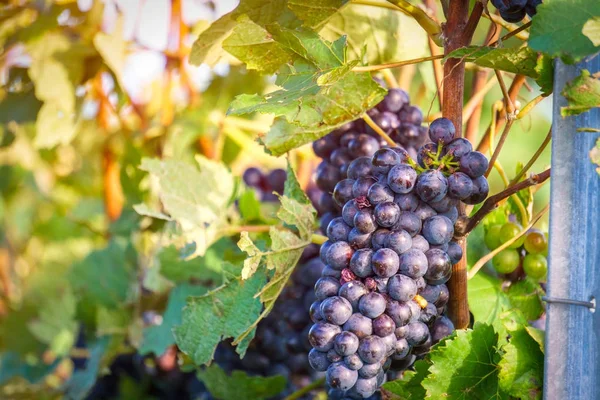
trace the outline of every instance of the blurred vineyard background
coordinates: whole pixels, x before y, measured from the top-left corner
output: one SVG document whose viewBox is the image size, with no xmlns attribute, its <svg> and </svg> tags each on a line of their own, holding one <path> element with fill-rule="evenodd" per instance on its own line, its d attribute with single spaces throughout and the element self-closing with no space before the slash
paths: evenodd
<svg viewBox="0 0 600 400">
<path fill-rule="evenodd" d="M 182 261 L 178 249 L 185 246 L 182 235 L 167 222 L 142 217 L 133 206 L 157 202 L 156 185 L 140 167 L 144 156 L 193 161 L 197 153 L 225 163 L 238 178 L 249 165 L 267 169 L 285 166 L 285 158 L 270 157 L 254 138 L 268 130 L 270 119 L 260 115 L 247 119 L 225 116 L 230 102 L 238 94 L 271 91 L 275 82 L 243 67 L 233 57 L 215 49 L 212 65 L 191 66 L 188 61 L 192 42 L 213 21 L 236 6 L 236 1 L 165 0 L 45 1 L 10 0 L 0 5 L 0 192 L 0 398 L 52 398 L 65 391 L 73 397 L 93 383 L 96 373 L 120 352 L 158 353 L 152 368 L 160 369 L 178 361 L 169 349 L 170 328 L 178 316 L 154 314 L 166 307 L 171 287 L 192 279 L 216 286 L 224 277 L 221 265 L 223 254 L 233 260 L 240 255 L 233 240 L 223 238 L 218 249 L 190 261 Z M 407 16 L 353 3 L 322 25 L 320 35 L 332 41 L 346 31 L 350 48 L 358 55 L 363 50 L 353 45 L 353 37 L 362 38 L 371 28 L 366 55 L 370 62 L 410 59 L 430 55 L 426 34 Z M 519 163 L 526 162 L 546 135 L 550 126 L 552 100 L 548 98 L 524 119 L 517 121 L 498 161 L 512 176 Z M 410 93 L 412 103 L 421 107 L 431 121 L 439 112 L 434 74 L 431 62 L 394 69 L 401 87 Z M 293 151 L 290 158 L 297 167 L 302 182 L 307 186 L 317 162 L 309 146 Z M 486 96 L 480 119 L 480 138 L 491 121 L 493 104 L 503 97 L 497 85 Z M 535 194 L 534 209 L 542 208 L 548 201 L 548 184 Z M 122 390 L 135 398 L 143 388 L 126 381 Z M 473 42 L 482 43 L 490 23 L 481 23 Z M 541 171 L 549 162 L 549 147 L 532 169 Z M 491 193 L 501 190 L 502 181 L 495 171 L 491 176 Z M 521 106 L 539 94 L 532 89 L 522 91 Z M 471 252 L 475 258 L 482 241 L 475 233 Z M 467 94 L 476 67 L 468 65 Z M 87 360 L 86 369 L 77 369 L 80 360 Z M 156 324 L 171 317 L 170 326 Z M 104 335 L 111 339 L 105 342 L 93 340 Z M 185 297 L 171 307 L 183 306 Z M 235 37 L 228 45 L 235 52 Z M 205 252 L 195 247 L 190 253 Z"/>
</svg>

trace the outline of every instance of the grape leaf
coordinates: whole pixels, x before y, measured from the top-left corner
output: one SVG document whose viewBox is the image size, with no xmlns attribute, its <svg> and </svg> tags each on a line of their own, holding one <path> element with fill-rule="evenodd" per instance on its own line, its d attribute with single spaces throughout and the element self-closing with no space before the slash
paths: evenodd
<svg viewBox="0 0 600 400">
<path fill-rule="evenodd" d="M 477 273 L 469 282 L 468 289 L 469 309 L 473 314 L 476 321 L 484 323 L 491 324 L 498 320 L 503 311 L 511 307 L 507 296 L 502 290 L 500 280 L 483 273 Z"/>
<path fill-rule="evenodd" d="M 139 352 L 142 354 L 154 353 L 156 355 L 162 355 L 167 349 L 167 348 L 175 343 L 175 339 L 172 328 L 182 323 L 182 312 L 189 296 L 199 296 L 207 292 L 205 287 L 188 284 L 182 284 L 173 288 L 169 295 L 169 299 L 160 325 L 147 327 L 143 332 L 143 340 Z"/>
<path fill-rule="evenodd" d="M 53 353 L 58 356 L 64 356 L 69 352 L 75 342 L 78 328 L 78 324 L 75 320 L 76 304 L 76 299 L 69 287 L 67 286 L 60 291 L 62 292 L 48 297 L 40 309 L 37 318 L 29 322 L 29 329 L 38 340 L 49 345 Z"/>
<path fill-rule="evenodd" d="M 566 84 L 561 94 L 568 100 L 569 105 L 565 107 L 561 107 L 561 114 L 563 117 L 577 115 L 590 110 L 591 108 L 600 107 L 600 79 L 595 75 L 592 76 L 588 70 L 582 70 L 581 75 Z"/>
<path fill-rule="evenodd" d="M 600 2 L 583 0 L 550 0 L 538 5 L 536 14 L 533 18 L 530 32 L 529 45 L 533 50 L 546 53 L 552 57 L 560 57 L 569 62 L 576 62 L 587 56 L 598 52 L 600 47 L 594 44 L 591 39 L 584 34 L 583 29 L 590 18 L 600 16 Z"/>
<path fill-rule="evenodd" d="M 548 76 L 553 76 L 553 65 L 550 58 L 548 62 L 542 62 L 546 57 L 537 53 L 528 47 L 514 48 L 500 48 L 480 46 L 469 46 L 455 50 L 445 57 L 444 60 L 451 58 L 460 58 L 467 62 L 471 62 L 479 66 L 523 75 L 534 78 L 541 87 L 542 92 L 547 93 L 552 93 L 552 82 L 548 80 Z"/>
<path fill-rule="evenodd" d="M 543 382 L 543 374 L 544 356 L 538 344 L 521 325 L 521 328 L 515 331 L 511 331 L 511 336 L 509 342 L 502 347 L 503 354 L 498 366 L 500 370 L 498 375 L 500 387 L 511 396 L 520 399 L 537 399 L 541 398 Z"/>
<path fill-rule="evenodd" d="M 351 59 L 363 59 L 369 64 L 379 64 L 406 59 L 411 59 L 429 55 L 428 50 L 427 34 L 413 18 L 395 10 L 358 4 L 350 3 L 333 15 L 322 28 L 319 32 L 324 39 L 334 41 L 341 35 L 347 35 L 348 51 Z"/>
<path fill-rule="evenodd" d="M 75 264 L 70 272 L 70 280 L 74 290 L 93 303 L 109 308 L 115 308 L 127 300 L 129 289 L 135 278 L 135 272 L 134 267 L 127 256 L 125 246 L 112 240 L 106 248 L 92 252 L 83 260 Z"/>
<path fill-rule="evenodd" d="M 382 387 L 383 390 L 398 396 L 404 400 L 418 400 L 426 398 L 426 392 L 422 385 L 423 380 L 427 377 L 430 364 L 424 360 L 418 360 L 413 365 L 414 371 L 410 370 L 405 371 L 401 379 L 396 380 L 385 383 Z"/>
<path fill-rule="evenodd" d="M 287 0 L 288 7 L 294 12 L 294 14 L 303 21 L 303 25 L 316 29 L 317 29 L 328 21 L 332 16 L 336 14 L 341 7 L 349 1 L 347 0 Z"/>
<path fill-rule="evenodd" d="M 53 101 L 47 101 L 41 107 L 38 113 L 36 124 L 36 136 L 34 140 L 34 145 L 38 148 L 51 148 L 59 144 L 67 144 L 74 138 L 78 130 L 78 127 L 74 119 L 73 115 L 68 112 L 61 109 L 57 103 Z"/>
<path fill-rule="evenodd" d="M 543 293 L 537 282 L 530 279 L 525 279 L 512 284 L 508 289 L 507 294 L 512 306 L 522 312 L 526 319 L 531 320 L 537 320 L 544 311 L 544 309 L 541 297 Z"/>
<path fill-rule="evenodd" d="M 441 346 L 436 346 L 430 354 L 431 365 L 429 369 L 429 374 L 423 381 L 422 386 L 427 390 L 427 397 L 451 399 L 509 399 L 499 386 L 498 377 L 498 362 L 500 358 L 495 348 L 498 338 L 497 334 L 492 326 L 476 322 L 473 329 L 465 331 L 459 330 L 454 338 L 447 339 Z"/>
<path fill-rule="evenodd" d="M 206 386 L 209 392 L 216 398 L 223 400 L 255 400 L 271 398 L 275 396 L 285 389 L 286 383 L 286 379 L 282 376 L 260 377 L 262 376 L 248 376 L 244 371 L 233 371 L 229 377 L 218 365 L 211 365 L 211 366 L 197 372 L 197 376 Z"/>
<path fill-rule="evenodd" d="M 103 336 L 90 346 L 89 347 L 90 356 L 87 360 L 86 365 L 84 369 L 75 371 L 68 382 L 64 385 L 63 389 L 65 393 L 66 398 L 74 400 L 80 400 L 84 399 L 95 383 L 100 370 L 102 358 L 109 345 L 110 340 L 110 336 Z"/>
<path fill-rule="evenodd" d="M 589 38 L 592 42 L 594 46 L 600 46 L 600 17 L 596 16 L 586 21 L 583 27 L 582 32 L 585 36 Z"/>
<path fill-rule="evenodd" d="M 264 274 L 259 271 L 247 280 L 243 281 L 240 276 L 234 279 L 200 297 L 191 298 L 183 310 L 181 325 L 177 326 L 173 330 L 177 345 L 186 354 L 198 365 L 205 364 L 210 362 L 217 344 L 222 340 L 228 338 L 239 338 L 243 333 L 244 339 L 240 340 L 236 350 L 243 357 L 248 345 L 253 336 L 255 325 L 261 312 L 262 304 L 256 295 L 267 279 Z"/>
<path fill-rule="evenodd" d="M 307 195 L 301 187 L 298 181 L 297 176 L 289 161 L 288 160 L 287 167 L 287 178 L 284 185 L 284 195 L 289 198 L 294 200 L 302 204 L 311 204 L 311 202 Z"/>
<path fill-rule="evenodd" d="M 544 345 L 545 332 L 543 330 L 535 328 L 531 326 L 526 326 L 525 328 L 529 334 L 538 344 L 541 352 L 543 353 L 545 352 Z"/>
</svg>

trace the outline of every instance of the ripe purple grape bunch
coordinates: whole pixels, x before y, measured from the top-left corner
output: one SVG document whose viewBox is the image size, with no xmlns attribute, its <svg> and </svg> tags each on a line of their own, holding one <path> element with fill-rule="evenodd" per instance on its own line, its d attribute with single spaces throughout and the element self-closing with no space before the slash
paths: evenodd
<svg viewBox="0 0 600 400">
<path fill-rule="evenodd" d="M 384 382 L 387 370 L 402 370 L 411 365 L 417 357 L 424 355 L 433 345 L 453 331 L 453 324 L 444 314 L 449 295 L 446 283 L 451 276 L 452 268 L 463 256 L 461 247 L 453 238 L 459 203 L 477 204 L 488 196 L 488 184 L 484 175 L 489 165 L 485 155 L 473 150 L 469 141 L 455 137 L 455 128 L 449 119 L 441 118 L 432 122 L 429 128 L 430 143 L 426 143 L 418 150 L 415 162 L 403 147 L 377 149 L 371 157 L 361 156 L 351 162 L 333 188 L 333 200 L 342 210 L 341 215 L 331 219 L 326 229 L 328 240 L 321 246 L 320 257 L 326 266 L 315 286 L 316 301 L 311 305 L 311 318 L 314 323 L 308 334 L 312 349 L 309 354 L 309 363 L 316 371 L 325 371 L 331 398 L 370 398 Z"/>
<path fill-rule="evenodd" d="M 536 9 L 538 5 L 542 3 L 542 0 L 491 0 L 492 4 L 498 9 L 501 16 L 505 21 L 513 23 L 521 22 L 527 13 L 531 17 L 536 14 Z"/>
</svg>

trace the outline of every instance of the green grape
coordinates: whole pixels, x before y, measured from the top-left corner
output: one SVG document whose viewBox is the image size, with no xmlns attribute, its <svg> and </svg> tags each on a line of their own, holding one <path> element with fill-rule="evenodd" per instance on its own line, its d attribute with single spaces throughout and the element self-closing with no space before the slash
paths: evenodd
<svg viewBox="0 0 600 400">
<path fill-rule="evenodd" d="M 513 272 L 519 266 L 520 260 L 520 256 L 517 250 L 506 249 L 502 251 L 492 258 L 492 263 L 497 272 L 501 273 L 506 274 Z"/>
<path fill-rule="evenodd" d="M 539 254 L 528 254 L 523 261 L 523 268 L 526 274 L 530 277 L 540 280 L 544 279 L 546 276 L 548 267 L 547 266 L 547 259 L 543 255 Z"/>
<path fill-rule="evenodd" d="M 484 237 L 484 241 L 489 250 L 493 250 L 500 246 L 502 243 L 500 239 L 500 231 L 503 225 L 493 225 L 486 232 Z"/>
<path fill-rule="evenodd" d="M 533 254 L 542 253 L 546 251 L 548 247 L 548 243 L 545 235 L 541 231 L 537 230 L 531 230 L 525 235 L 524 246 L 527 252 Z"/>
<path fill-rule="evenodd" d="M 522 228 L 519 224 L 512 222 L 508 222 L 502 226 L 500 232 L 500 239 L 503 244 L 510 240 L 521 232 Z M 524 241 L 524 237 L 522 236 L 508 247 L 514 249 L 518 248 L 522 246 Z"/>
</svg>

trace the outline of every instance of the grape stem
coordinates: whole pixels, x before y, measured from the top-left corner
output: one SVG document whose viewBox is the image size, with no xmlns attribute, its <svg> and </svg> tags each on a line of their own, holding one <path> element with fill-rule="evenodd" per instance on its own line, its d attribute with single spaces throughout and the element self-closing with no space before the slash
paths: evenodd
<svg viewBox="0 0 600 400">
<path fill-rule="evenodd" d="M 530 21 L 515 29 L 510 31 L 499 39 L 495 41 L 488 46 L 492 47 L 496 47 L 497 45 L 513 36 L 517 35 L 527 29 L 532 25 L 532 21 Z"/>
<path fill-rule="evenodd" d="M 352 71 L 357 72 L 369 72 L 382 70 L 404 66 L 429 61 L 436 60 L 444 58 L 444 54 L 439 54 L 441 55 L 430 56 L 413 59 L 395 62 L 373 65 L 359 66 L 352 68 Z"/>
<path fill-rule="evenodd" d="M 442 29 L 440 25 L 422 9 L 413 5 L 405 0 L 386 0 L 390 3 L 397 7 L 403 12 L 413 17 L 418 24 L 425 30 L 437 46 L 443 46 L 442 33 Z"/>
<path fill-rule="evenodd" d="M 514 121 L 513 119 L 509 119 L 507 122 L 501 135 L 497 146 L 495 149 L 489 162 L 488 170 L 486 171 L 485 176 L 487 178 L 491 172 L 496 161 L 502 149 Z"/>
<path fill-rule="evenodd" d="M 503 27 L 510 32 L 516 31 L 520 28 L 517 24 L 511 23 L 505 21 L 498 15 L 490 13 L 483 13 L 482 15 L 486 18 L 490 19 L 494 23 Z M 529 35 L 526 31 L 521 30 L 513 35 L 524 41 L 528 40 Z"/>
<path fill-rule="evenodd" d="M 477 262 L 471 269 L 468 274 L 468 280 L 472 279 L 482 267 L 496 255 L 507 248 L 511 245 L 521 237 L 538 222 L 538 221 L 549 209 L 550 204 L 548 204 L 539 212 L 533 217 L 531 221 L 519 234 L 512 238 L 477 261 Z"/>
<path fill-rule="evenodd" d="M 516 184 L 525 174 L 538 159 L 547 146 L 551 140 L 552 136 L 552 128 L 551 126 L 543 142 L 537 150 L 529 161 L 513 179 L 510 183 L 510 185 Z"/>
<path fill-rule="evenodd" d="M 485 201 L 480 209 L 471 217 L 466 219 L 464 223 L 457 224 L 455 236 L 460 237 L 464 237 L 470 232 L 482 221 L 484 217 L 496 208 L 501 201 L 518 192 L 523 189 L 540 184 L 547 180 L 551 174 L 551 170 L 550 168 L 540 173 L 533 175 L 526 179 L 516 184 L 510 186 L 504 190 L 490 197 Z"/>
<path fill-rule="evenodd" d="M 494 72 L 499 83 L 502 92 L 504 97 L 505 107 L 508 113 L 509 117 L 510 118 L 514 112 L 515 108 L 514 109 L 514 104 L 507 90 L 504 80 L 500 71 L 494 68 Z"/>
<path fill-rule="evenodd" d="M 325 383 L 325 378 L 320 378 L 301 388 L 284 398 L 284 400 L 295 400 L 300 398 L 311 391 L 315 389 L 317 389 L 323 387 Z"/>
<path fill-rule="evenodd" d="M 321 245 L 325 243 L 328 239 L 328 237 L 323 235 L 317 234 L 312 234 L 311 241 L 314 244 Z"/>
<path fill-rule="evenodd" d="M 379 135 L 391 146 L 395 148 L 397 144 L 374 122 L 365 112 L 362 117 L 365 122 Z"/>
</svg>

